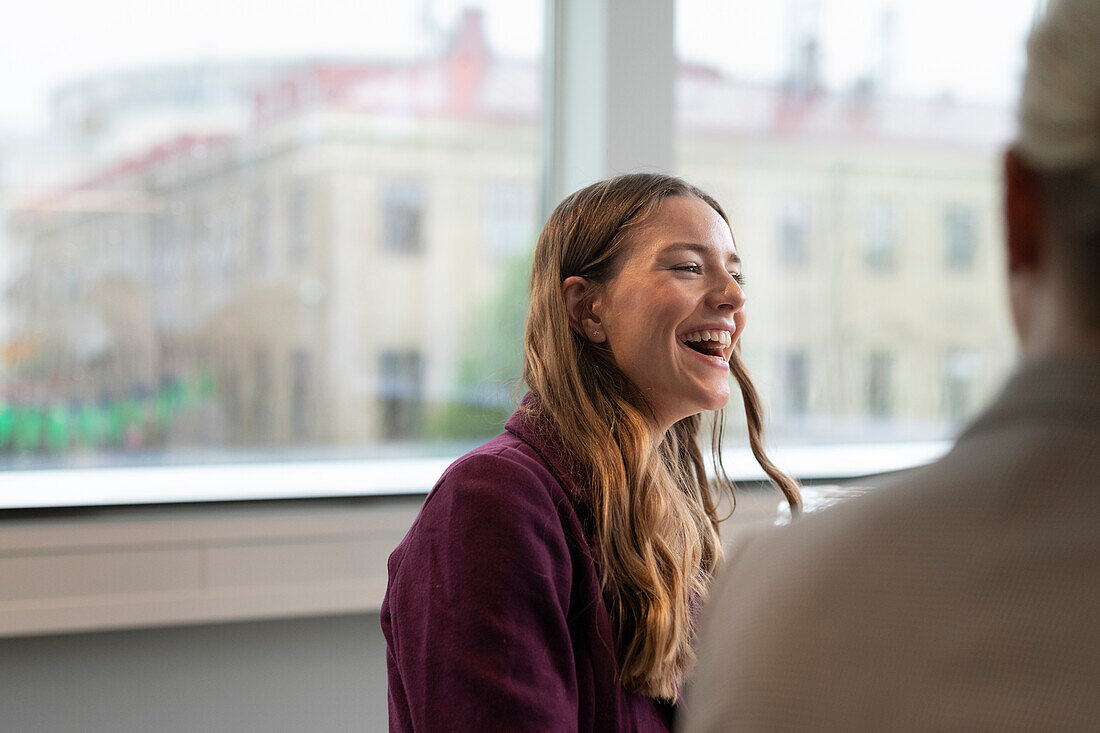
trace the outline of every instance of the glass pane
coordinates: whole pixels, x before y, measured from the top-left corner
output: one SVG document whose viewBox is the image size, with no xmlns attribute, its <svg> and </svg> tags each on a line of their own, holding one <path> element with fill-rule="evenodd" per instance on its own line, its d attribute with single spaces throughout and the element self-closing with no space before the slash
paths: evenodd
<svg viewBox="0 0 1100 733">
<path fill-rule="evenodd" d="M 1004 289 L 1000 203 L 1000 153 L 1014 132 L 1013 110 L 1024 58 L 1024 41 L 1035 11 L 1033 0 L 932 2 L 909 0 L 787 0 L 773 3 L 715 0 L 677 0 L 677 172 L 716 196 L 728 212 L 744 263 L 751 310 L 743 345 L 745 358 L 769 406 L 771 440 L 784 444 L 948 438 L 991 397 L 1012 365 L 1014 349 Z M 742 431 L 740 417 L 730 417 L 730 427 Z"/>
<path fill-rule="evenodd" d="M 419 3 L 331 0 L 264 5 L 196 0 L 182 14 L 177 3 L 49 0 L 5 9 L 0 27 L 0 365 L 0 468 L 391 454 L 395 442 L 417 450 L 445 451 L 441 441 L 470 441 L 499 430 L 512 405 L 506 380 L 518 380 L 523 306 L 526 262 L 537 232 L 543 5 L 539 0 L 441 0 Z"/>
</svg>

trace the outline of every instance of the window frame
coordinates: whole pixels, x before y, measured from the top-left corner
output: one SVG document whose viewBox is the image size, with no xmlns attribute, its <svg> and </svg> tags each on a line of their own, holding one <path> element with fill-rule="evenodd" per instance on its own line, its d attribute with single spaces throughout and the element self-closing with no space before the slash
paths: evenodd
<svg viewBox="0 0 1100 733">
<path fill-rule="evenodd" d="M 545 215 L 550 205 L 580 185 L 622 170 L 673 169 L 675 138 L 673 114 L 675 94 L 674 0 L 544 0 L 545 15 L 542 202 Z M 353 493 L 346 493 L 341 484 L 325 489 L 315 477 L 303 477 L 298 488 L 291 490 L 282 483 L 270 489 L 263 488 L 266 467 L 281 463 L 250 463 L 257 475 L 247 476 L 248 467 L 235 467 L 230 473 L 250 488 L 241 491 L 218 481 L 219 492 L 199 491 L 199 498 L 188 499 L 186 490 L 172 490 L 159 497 L 149 491 L 145 480 L 128 503 L 118 492 L 89 500 L 87 491 L 73 492 L 73 486 L 86 483 L 88 476 L 80 470 L 36 471 L 37 475 L 48 475 L 59 490 L 36 495 L 34 502 L 24 501 L 11 490 L 12 481 L 0 490 L 0 510 L 17 508 L 164 503 L 252 499 L 383 494 L 390 490 L 385 483 L 375 483 L 364 462 Z M 268 268 L 277 260 L 275 222 L 270 220 L 272 206 L 284 199 L 270 186 L 224 206 L 225 227 L 243 236 L 237 251 L 223 254 L 224 268 L 235 270 L 239 262 L 259 255 Z M 430 212 L 432 191 L 429 183 L 421 181 L 421 236 Z M 886 449 L 883 453 L 892 457 L 876 469 L 897 470 L 912 465 L 910 458 Z M 894 210 L 893 252 L 895 261 L 901 254 L 900 210 Z M 837 477 L 860 475 L 866 469 L 856 460 L 848 472 L 832 467 L 826 472 Z M 155 480 L 186 473 L 186 468 L 162 466 L 163 473 L 144 474 Z M 249 398 L 242 384 L 231 384 L 231 390 L 242 404 Z M 165 231 L 167 257 L 174 254 L 175 232 Z M 808 468 L 793 473 L 807 478 L 816 473 Z M 807 217 L 815 216 L 813 202 L 807 200 Z M 425 477 L 416 490 L 425 491 L 431 486 Z M 308 217 L 312 201 L 303 206 Z M 748 468 L 742 477 L 756 475 Z M 638 23 L 643 16 L 653 22 Z M 378 199 L 384 209 L 385 194 Z"/>
</svg>

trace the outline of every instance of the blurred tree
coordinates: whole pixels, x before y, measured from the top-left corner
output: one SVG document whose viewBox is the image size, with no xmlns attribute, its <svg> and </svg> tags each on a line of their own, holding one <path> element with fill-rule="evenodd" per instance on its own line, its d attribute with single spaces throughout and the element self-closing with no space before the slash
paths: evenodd
<svg viewBox="0 0 1100 733">
<path fill-rule="evenodd" d="M 6 448 L 11 440 L 13 434 L 15 422 L 15 411 L 13 407 L 6 402 L 0 402 L 0 449 Z"/>
<path fill-rule="evenodd" d="M 521 383 L 523 356 L 523 330 L 527 307 L 531 254 L 530 250 L 502 264 L 498 288 L 474 310 L 450 401 L 430 408 L 424 437 L 438 439 L 473 439 L 494 436 L 502 431 L 504 423 L 514 410 L 513 394 Z"/>
<path fill-rule="evenodd" d="M 14 431 L 14 446 L 17 451 L 24 452 L 37 450 L 40 445 L 44 419 L 42 411 L 36 407 L 27 405 L 17 409 L 15 418 Z"/>
<path fill-rule="evenodd" d="M 82 445 L 92 448 L 101 448 L 107 439 L 110 428 L 110 420 L 106 406 L 87 403 L 80 407 L 76 418 L 79 441 Z"/>
<path fill-rule="evenodd" d="M 63 404 L 54 405 L 45 415 L 45 447 L 52 452 L 61 452 L 69 448 L 70 436 L 70 417 L 68 408 Z"/>
</svg>

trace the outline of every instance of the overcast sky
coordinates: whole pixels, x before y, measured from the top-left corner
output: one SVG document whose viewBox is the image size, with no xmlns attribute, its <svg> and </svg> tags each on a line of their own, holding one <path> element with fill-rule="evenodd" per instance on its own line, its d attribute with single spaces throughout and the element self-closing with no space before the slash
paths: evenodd
<svg viewBox="0 0 1100 733">
<path fill-rule="evenodd" d="M 0 11 L 0 130 L 32 131 L 44 123 L 48 93 L 60 84 L 101 72 L 163 63 L 259 57 L 415 55 L 430 49 L 433 37 L 453 23 L 463 7 L 484 7 L 490 43 L 503 55 L 533 57 L 542 51 L 542 3 L 534 0 L 185 0 L 17 0 Z M 895 6 L 889 56 L 892 88 L 901 93 L 931 95 L 946 91 L 963 98 L 1009 103 L 1015 94 L 1023 59 L 1023 41 L 1033 13 L 1034 0 L 817 0 L 823 68 L 829 86 L 846 86 L 880 59 L 882 7 Z M 742 78 L 768 80 L 779 77 L 788 60 L 789 14 L 786 0 L 679 0 L 677 8 L 677 47 L 682 58 L 714 64 Z M 812 8 L 815 0 L 800 0 Z"/>
</svg>

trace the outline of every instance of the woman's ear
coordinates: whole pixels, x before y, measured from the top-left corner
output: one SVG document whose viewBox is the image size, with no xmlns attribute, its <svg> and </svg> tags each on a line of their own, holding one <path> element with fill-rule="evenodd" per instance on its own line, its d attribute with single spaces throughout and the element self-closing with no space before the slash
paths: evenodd
<svg viewBox="0 0 1100 733">
<path fill-rule="evenodd" d="M 580 276 L 570 276 L 563 281 L 562 286 L 563 297 L 572 330 L 583 337 L 595 343 L 603 343 L 607 338 L 599 318 L 593 311 L 592 305 L 593 283 Z"/>
</svg>

